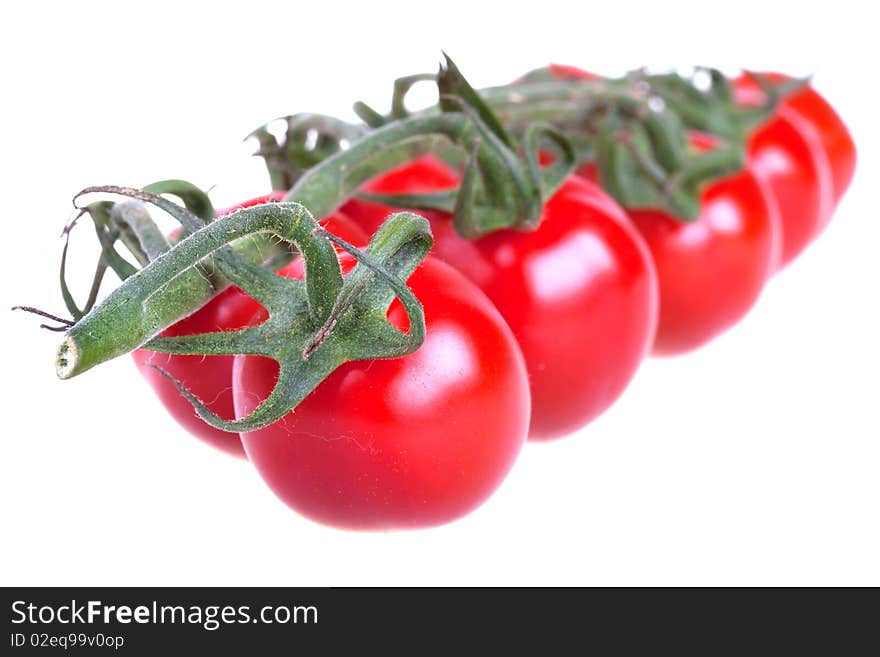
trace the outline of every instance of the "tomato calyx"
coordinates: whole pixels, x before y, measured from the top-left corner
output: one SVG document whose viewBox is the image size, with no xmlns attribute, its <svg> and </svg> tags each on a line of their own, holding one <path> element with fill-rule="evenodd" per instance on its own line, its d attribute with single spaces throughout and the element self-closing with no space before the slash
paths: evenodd
<svg viewBox="0 0 880 657">
<path fill-rule="evenodd" d="M 425 323 L 421 304 L 403 282 L 430 250 L 432 239 L 427 221 L 413 213 L 399 213 L 389 217 L 373 238 L 367 251 L 363 252 L 320 227 L 312 230 L 314 237 L 332 242 L 356 258 L 358 265 L 343 277 L 328 312 L 321 312 L 327 306 L 310 299 L 309 278 L 321 277 L 309 259 L 305 258 L 306 282 L 270 275 L 276 290 L 263 290 L 257 299 L 268 311 L 269 317 L 257 326 L 223 333 L 219 340 L 214 333 L 156 338 L 145 345 L 151 350 L 180 354 L 254 354 L 271 358 L 279 363 L 278 379 L 272 392 L 250 415 L 233 421 L 223 420 L 181 384 L 175 381 L 180 393 L 191 402 L 198 415 L 210 425 L 231 432 L 252 431 L 273 423 L 294 408 L 331 373 L 344 363 L 355 360 L 395 358 L 414 352 L 425 339 Z M 409 332 L 401 332 L 385 319 L 388 308 L 395 297 L 401 300 L 409 321 Z"/>
<path fill-rule="evenodd" d="M 785 97 L 810 83 L 808 78 L 775 81 L 761 73 L 746 71 L 745 75 L 755 83 L 761 93 L 760 101 L 750 104 L 738 102 L 732 81 L 719 70 L 707 67 L 696 67 L 693 76 L 685 77 L 675 73 L 649 74 L 637 71 L 628 75 L 644 84 L 680 117 L 688 129 L 709 133 L 736 142 L 745 142 L 752 131 L 769 120 Z"/>
<path fill-rule="evenodd" d="M 253 430 L 268 425 L 287 413 L 338 366 L 351 360 L 398 357 L 415 351 L 424 339 L 425 327 L 421 305 L 403 282 L 433 245 L 428 221 L 411 213 L 392 214 L 373 237 L 365 253 L 322 229 L 305 207 L 290 201 L 245 208 L 196 230 L 171 250 L 158 243 L 145 250 L 150 261 L 68 330 L 56 361 L 60 378 L 69 378 L 107 359 L 142 345 L 153 351 L 191 355 L 255 354 L 275 359 L 280 365 L 278 381 L 269 397 L 252 414 L 232 422 L 219 417 L 179 382 L 174 383 L 210 426 L 233 432 Z M 180 300 L 189 301 L 193 285 L 212 286 L 209 278 L 196 268 L 208 255 L 221 253 L 229 242 L 258 232 L 269 232 L 295 244 L 304 261 L 305 281 L 280 277 L 228 249 L 220 266 L 225 277 L 259 302 L 268 312 L 268 319 L 259 325 L 239 330 L 152 338 L 181 313 Z M 192 230 L 202 221 L 191 212 L 155 194 L 136 189 L 103 187 L 84 190 L 116 193 L 161 207 Z M 156 227 L 142 224 L 150 219 L 141 206 L 118 204 L 130 210 L 126 227 L 141 236 L 151 234 Z M 409 332 L 401 332 L 389 324 L 384 314 L 395 297 L 401 301 L 409 321 Z M 343 277 L 333 244 L 354 255 L 359 264 Z"/>
</svg>

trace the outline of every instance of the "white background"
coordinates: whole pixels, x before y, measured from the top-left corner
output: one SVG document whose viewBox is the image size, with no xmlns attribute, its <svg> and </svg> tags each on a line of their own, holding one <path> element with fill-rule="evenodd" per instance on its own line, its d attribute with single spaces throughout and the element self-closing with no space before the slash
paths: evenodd
<svg viewBox="0 0 880 657">
<path fill-rule="evenodd" d="M 845 116 L 861 150 L 856 180 L 828 230 L 800 260 L 772 281 L 747 319 L 708 347 L 679 359 L 647 361 L 620 402 L 584 431 L 552 444 L 528 445 L 509 479 L 487 504 L 454 525 L 411 533 L 347 533 L 301 519 L 276 500 L 248 465 L 213 451 L 177 429 L 126 357 L 70 381 L 57 381 L 52 366 L 58 335 L 40 331 L 34 318 L 2 310 L 3 453 L 0 459 L 0 583 L 121 585 L 666 584 L 880 584 L 880 421 L 878 415 L 880 220 L 877 209 L 878 149 L 875 23 L 864 3 L 738 2 L 723 13 L 704 3 L 434 3 L 266 3 L 250 0 L 232 13 L 226 4 L 149 3 L 136 12 L 125 3 L 9 3 L 1 10 L 3 223 L 2 308 L 21 303 L 63 310 L 57 287 L 60 229 L 70 216 L 72 194 L 90 184 L 140 185 L 175 176 L 209 187 L 218 206 L 268 190 L 262 167 L 240 140 L 259 123 L 289 112 L 311 110 L 349 116 L 350 102 L 361 98 L 385 109 L 394 76 L 433 69 L 446 49 L 476 86 L 502 83 L 553 59 L 609 74 L 644 64 L 662 67 L 698 64 L 815 73 L 815 84 Z M 77 253 L 84 274 L 90 229 L 85 227 Z"/>
</svg>

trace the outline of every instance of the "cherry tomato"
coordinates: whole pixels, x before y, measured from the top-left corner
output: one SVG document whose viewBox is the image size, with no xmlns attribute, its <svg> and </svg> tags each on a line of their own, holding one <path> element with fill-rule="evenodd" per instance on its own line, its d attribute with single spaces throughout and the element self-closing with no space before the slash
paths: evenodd
<svg viewBox="0 0 880 657">
<path fill-rule="evenodd" d="M 650 256 L 618 205 L 596 186 L 572 176 L 547 204 L 539 229 L 532 232 L 504 230 L 473 241 L 460 238 L 453 229 L 450 216 L 441 212 L 424 212 L 431 222 L 436 244 L 432 253 L 460 270 L 491 299 L 511 327 L 523 351 L 530 378 L 532 401 L 531 439 L 557 438 L 580 428 L 604 411 L 624 390 L 652 342 L 656 321 L 657 304 L 656 281 Z M 413 192 L 409 185 L 426 165 L 422 161 L 408 177 L 373 181 L 386 193 Z M 385 216 L 389 208 L 376 213 Z"/>
<path fill-rule="evenodd" d="M 155 392 L 166 409 L 183 428 L 205 442 L 225 452 L 244 458 L 244 452 L 238 434 L 226 432 L 212 427 L 199 418 L 188 401 L 182 397 L 174 384 L 151 366 L 157 366 L 167 371 L 207 404 L 210 409 L 225 419 L 234 419 L 234 413 L 231 383 L 232 356 L 208 356 L 174 355 L 139 349 L 131 353 L 136 365 Z M 189 335 L 199 333 L 237 329 L 245 327 L 260 305 L 234 285 L 220 293 L 199 310 L 165 330 L 163 336 Z M 336 213 L 323 223 L 330 231 L 351 242 L 364 244 L 368 240 L 363 231 L 342 214 Z M 216 213 L 218 218 L 240 209 L 282 199 L 286 192 L 274 192 L 268 195 L 247 201 Z"/>
<path fill-rule="evenodd" d="M 654 353 L 660 355 L 678 354 L 699 347 L 737 322 L 755 302 L 778 259 L 779 221 L 767 189 L 747 170 L 710 184 L 702 194 L 700 216 L 695 222 L 685 223 L 660 210 L 629 210 L 629 215 L 650 249 L 658 274 L 660 294 L 660 314 Z"/>
<path fill-rule="evenodd" d="M 648 251 L 618 206 L 596 186 L 573 175 L 546 203 L 539 229 L 529 232 L 501 230 L 475 240 L 466 240 L 455 234 L 450 217 L 437 213 L 432 222 L 435 238 L 435 255 L 456 267 L 484 291 L 511 327 L 522 350 L 529 373 L 532 396 L 531 439 L 554 439 L 583 427 L 613 403 L 625 389 L 652 344 L 657 320 L 657 280 Z"/>
<path fill-rule="evenodd" d="M 802 118 L 783 104 L 773 116 L 750 135 L 748 145 L 748 168 L 760 179 L 767 184 L 777 204 L 782 233 L 781 251 L 779 266 L 783 267 L 796 257 L 820 231 L 832 214 L 834 202 L 831 170 L 823 147 L 813 131 Z M 757 101 L 756 89 L 746 86 L 755 83 L 738 81 L 740 102 L 748 103 Z"/>
<path fill-rule="evenodd" d="M 423 304 L 427 329 L 426 340 L 419 350 L 403 358 L 352 362 L 337 369 L 288 415 L 268 427 L 240 435 L 248 457 L 276 495 L 293 509 L 318 522 L 342 528 L 385 529 L 425 527 L 448 522 L 474 509 L 496 489 L 511 467 L 525 440 L 529 419 L 529 393 L 525 367 L 511 332 L 489 300 L 457 271 L 429 256 L 418 267 L 407 283 Z M 275 361 L 257 356 L 236 356 L 233 372 L 234 405 L 239 418 L 251 412 L 270 392 L 278 375 Z M 389 321 L 404 331 L 408 323 L 401 305 L 395 300 L 389 311 Z M 297 262 L 278 273 L 299 278 L 302 270 Z M 353 262 L 345 255 L 340 259 L 347 270 Z M 262 312 L 253 319 L 256 324 L 266 316 Z"/>
<path fill-rule="evenodd" d="M 854 173 L 857 157 L 856 148 L 852 137 L 843 121 L 828 101 L 813 88 L 807 85 L 785 98 L 780 105 L 779 113 L 791 119 L 800 120 L 799 127 L 808 134 L 810 138 L 820 143 L 830 167 L 832 180 L 831 184 L 834 203 L 838 203 L 851 182 Z M 744 75 L 735 81 L 740 98 L 744 96 L 754 98 L 757 88 L 755 82 Z M 779 82 L 790 78 L 781 73 L 765 73 L 771 80 Z"/>
<path fill-rule="evenodd" d="M 748 169 L 710 184 L 702 191 L 700 216 L 694 222 L 684 222 L 661 210 L 626 210 L 632 224 L 637 228 L 650 250 L 659 281 L 659 322 L 653 350 L 654 355 L 676 355 L 701 346 L 737 322 L 756 301 L 766 281 L 779 264 L 781 247 L 781 223 L 775 198 L 768 185 Z M 694 132 L 689 134 L 690 145 L 702 151 L 713 148 L 718 141 L 710 135 Z M 594 182 L 599 179 L 595 164 L 587 163 L 577 173 Z"/>
</svg>

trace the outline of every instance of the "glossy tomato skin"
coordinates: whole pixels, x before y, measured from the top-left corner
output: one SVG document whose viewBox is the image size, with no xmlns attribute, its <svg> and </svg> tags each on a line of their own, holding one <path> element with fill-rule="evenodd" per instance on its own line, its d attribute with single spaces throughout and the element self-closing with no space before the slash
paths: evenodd
<svg viewBox="0 0 880 657">
<path fill-rule="evenodd" d="M 777 204 L 782 234 L 779 267 L 787 265 L 814 239 L 831 218 L 834 208 L 833 172 L 823 145 L 815 128 L 783 102 L 768 121 L 755 129 L 749 137 L 748 147 L 748 167 L 761 180 L 767 184 Z M 745 105 L 756 105 L 764 101 L 763 95 L 751 78 L 741 78 L 735 81 L 736 100 Z"/>
<path fill-rule="evenodd" d="M 502 230 L 472 241 L 457 236 L 449 216 L 436 216 L 432 222 L 435 238 L 434 254 L 459 269 L 489 297 L 510 326 L 524 354 L 532 392 L 532 420 L 529 438 L 541 440 L 561 437 L 586 425 L 618 399 L 653 343 L 658 311 L 657 279 L 649 252 L 618 206 L 594 184 L 573 176 L 546 203 L 539 229 L 529 232 Z"/>
<path fill-rule="evenodd" d="M 798 122 L 787 117 L 784 113 L 775 115 L 751 134 L 747 148 L 747 167 L 766 184 L 775 201 L 781 228 L 781 246 L 778 267 L 784 267 L 800 254 L 819 232 L 833 211 L 833 199 L 831 185 L 831 173 L 825 156 L 817 143 L 812 143 L 798 127 Z"/>
<path fill-rule="evenodd" d="M 755 302 L 778 260 L 780 231 L 774 203 L 765 186 L 748 171 L 741 172 L 713 183 L 702 193 L 700 215 L 696 221 L 687 224 L 659 210 L 629 210 L 628 214 L 648 245 L 657 270 L 660 293 L 659 324 L 653 350 L 656 355 L 674 355 L 695 349 L 718 335 L 738 321 Z"/>
<path fill-rule="evenodd" d="M 388 194 L 411 193 L 426 193 L 447 190 L 456 187 L 460 181 L 458 173 L 451 167 L 435 156 L 429 154 L 420 157 L 413 161 L 396 168 L 372 180 L 363 186 L 363 191 Z M 351 218 L 371 236 L 391 213 L 402 208 L 391 208 L 387 206 L 354 198 L 346 202 L 341 208 L 342 212 Z M 431 214 L 421 211 L 424 216 Z"/>
<path fill-rule="evenodd" d="M 832 195 L 834 203 L 838 203 L 851 182 L 855 169 L 857 158 L 856 146 L 850 133 L 842 119 L 827 100 L 812 87 L 808 85 L 786 97 L 779 107 L 779 113 L 791 119 L 799 122 L 800 129 L 806 133 L 809 138 L 819 143 L 830 167 Z M 755 97 L 757 90 L 755 82 L 746 76 L 742 76 L 735 81 L 738 98 L 747 102 Z M 762 73 L 777 83 L 791 78 L 776 72 Z"/>
<path fill-rule="evenodd" d="M 242 458 L 245 454 L 238 434 L 226 432 L 210 426 L 197 416 L 190 403 L 181 396 L 175 385 L 153 367 L 160 367 L 180 381 L 214 412 L 224 419 L 235 419 L 231 381 L 233 356 L 212 356 L 174 355 L 138 349 L 131 353 L 137 368 L 150 385 L 169 414 L 189 433 L 224 452 Z M 173 336 L 238 329 L 246 326 L 261 306 L 237 287 L 233 286 L 220 293 L 199 310 L 165 330 L 161 335 Z M 338 213 L 321 222 L 332 232 L 351 242 L 363 244 L 367 241 L 364 232 L 344 215 Z M 282 200 L 286 192 L 279 191 L 247 201 L 216 213 L 218 218 L 240 209 L 272 201 Z"/>
<path fill-rule="evenodd" d="M 241 458 L 245 456 L 238 434 L 215 429 L 198 417 L 189 402 L 181 396 L 176 386 L 152 366 L 160 367 L 176 378 L 220 416 L 225 419 L 234 419 L 231 389 L 232 356 L 211 356 L 175 355 L 138 349 L 131 353 L 137 368 L 150 385 L 169 414 L 187 431 L 207 443 L 227 453 Z M 259 306 L 255 301 L 234 286 L 223 291 L 197 312 L 163 331 L 161 336 L 189 335 L 199 333 L 244 328 Z"/>
<path fill-rule="evenodd" d="M 423 304 L 427 329 L 426 340 L 417 352 L 399 359 L 348 362 L 330 375 L 293 412 L 266 428 L 241 434 L 248 457 L 276 495 L 293 509 L 314 520 L 334 527 L 378 530 L 427 527 L 449 522 L 476 508 L 497 488 L 511 467 L 525 440 L 529 421 L 529 393 L 524 363 L 509 328 L 486 297 L 452 268 L 428 256 L 407 283 Z M 233 373 L 235 405 L 239 418 L 249 413 L 269 394 L 277 376 L 277 363 L 257 356 L 237 356 Z M 407 326 L 406 315 L 396 300 L 389 311 L 389 320 L 400 329 Z M 282 273 L 300 277 L 302 268 L 294 264 Z M 342 257 L 344 269 L 351 266 L 351 259 Z"/>
</svg>

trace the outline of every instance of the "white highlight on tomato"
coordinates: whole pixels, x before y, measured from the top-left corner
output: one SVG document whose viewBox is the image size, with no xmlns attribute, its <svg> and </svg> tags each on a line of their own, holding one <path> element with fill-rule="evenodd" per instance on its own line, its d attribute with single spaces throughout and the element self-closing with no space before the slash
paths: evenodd
<svg viewBox="0 0 880 657">
<path fill-rule="evenodd" d="M 559 301 L 571 296 L 579 294 L 585 286 L 598 279 L 602 274 L 615 268 L 615 258 L 606 245 L 598 236 L 585 232 L 576 232 L 555 247 L 529 259 L 526 265 L 529 280 L 536 294 L 545 299 Z"/>
</svg>

